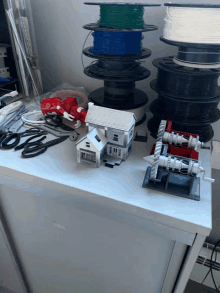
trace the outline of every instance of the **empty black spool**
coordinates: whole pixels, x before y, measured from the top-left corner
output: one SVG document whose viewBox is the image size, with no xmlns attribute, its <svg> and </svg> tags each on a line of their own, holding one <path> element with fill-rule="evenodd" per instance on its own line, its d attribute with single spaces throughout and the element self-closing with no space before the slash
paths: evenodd
<svg viewBox="0 0 220 293">
<path fill-rule="evenodd" d="M 186 132 L 194 134 L 198 134 L 199 136 L 200 141 L 204 142 L 208 142 L 209 141 L 213 138 L 214 134 L 214 132 L 212 126 L 208 124 L 209 125 L 198 125 L 196 126 L 179 124 L 175 122 L 173 122 L 172 125 L 172 129 L 178 131 Z M 149 130 L 152 134 L 156 139 L 156 137 L 161 120 L 161 119 L 155 116 L 149 120 L 147 125 Z"/>
<path fill-rule="evenodd" d="M 158 74 L 157 79 L 151 82 L 151 86 L 154 90 L 160 94 L 179 98 L 182 97 L 189 99 L 193 99 L 197 98 L 202 99 L 212 98 L 216 97 L 220 95 L 220 88 L 218 84 L 219 80 L 220 73 L 220 69 L 208 69 L 192 68 L 179 65 L 173 62 L 173 57 L 162 57 L 164 58 L 159 58 L 153 61 L 154 66 L 158 67 Z"/>
<path fill-rule="evenodd" d="M 100 88 L 90 93 L 88 99 L 98 105 L 120 110 L 128 110 L 140 108 L 148 102 L 148 97 L 144 92 L 135 88 L 135 81 L 139 81 L 145 79 L 150 76 L 150 71 L 144 67 L 136 60 L 146 58 L 150 56 L 151 52 L 147 49 L 142 50 L 142 53 L 137 55 L 114 56 L 106 55 L 100 55 L 91 53 L 87 47 L 83 52 L 86 56 L 99 59 L 84 69 L 84 73 L 89 77 L 99 79 L 104 81 L 104 88 Z"/>
<path fill-rule="evenodd" d="M 125 84 L 121 83 L 113 84 L 111 81 L 109 85 L 108 82 L 105 82 L 105 87 L 100 88 L 90 93 L 88 99 L 92 102 L 99 106 L 103 106 L 119 110 L 130 110 L 139 108 L 143 106 L 148 102 L 148 98 L 146 94 L 142 91 L 138 89 L 135 89 L 135 87 L 134 83 L 127 83 Z"/>
</svg>

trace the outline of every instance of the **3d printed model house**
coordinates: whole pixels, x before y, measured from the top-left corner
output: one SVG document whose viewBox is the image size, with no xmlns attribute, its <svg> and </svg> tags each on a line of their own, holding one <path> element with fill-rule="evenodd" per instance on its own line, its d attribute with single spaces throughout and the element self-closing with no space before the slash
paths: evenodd
<svg viewBox="0 0 220 293">
<path fill-rule="evenodd" d="M 85 162 L 90 164 L 96 167 L 99 167 L 102 162 L 105 155 L 106 155 L 107 139 L 99 129 L 94 129 L 76 143 L 77 155 L 77 161 L 78 163 Z"/>
<path fill-rule="evenodd" d="M 96 106 L 92 103 L 87 104 L 89 107 L 85 121 L 87 128 L 88 133 L 95 128 L 99 129 L 102 133 L 107 139 L 108 143 L 107 144 L 107 155 L 115 157 L 121 159 L 125 161 L 129 155 L 131 151 L 132 147 L 132 141 L 134 132 L 135 122 L 136 119 L 134 114 L 130 112 L 121 111 L 103 107 Z"/>
</svg>

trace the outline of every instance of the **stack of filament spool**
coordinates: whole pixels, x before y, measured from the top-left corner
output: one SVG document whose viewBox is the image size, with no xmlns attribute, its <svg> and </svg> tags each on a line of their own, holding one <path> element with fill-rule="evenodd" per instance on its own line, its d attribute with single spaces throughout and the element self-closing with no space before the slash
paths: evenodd
<svg viewBox="0 0 220 293">
<path fill-rule="evenodd" d="M 215 135 L 210 124 L 216 122 L 220 117 L 220 112 L 217 107 L 220 99 L 220 33 L 219 29 L 220 19 L 220 5 L 180 4 L 167 3 L 167 12 L 163 34 L 162 41 L 171 45 L 178 46 L 178 51 L 177 56 L 160 58 L 153 61 L 154 66 L 158 68 L 158 72 L 157 79 L 151 82 L 151 86 L 158 94 L 158 98 L 150 105 L 150 109 L 154 116 L 148 123 L 148 128 L 152 133 L 156 133 L 159 126 L 160 120 L 173 120 L 173 130 L 199 134 L 201 141 L 207 142 Z"/>
<path fill-rule="evenodd" d="M 147 95 L 142 91 L 135 88 L 135 82 L 150 77 L 150 71 L 142 66 L 142 60 L 150 56 L 152 52 L 146 48 L 142 48 L 142 32 L 152 31 L 158 28 L 153 25 L 149 25 L 145 24 L 143 18 L 145 6 L 159 6 L 161 5 L 134 3 L 94 2 L 83 3 L 89 5 L 100 5 L 100 18 L 98 22 L 85 25 L 84 28 L 93 31 L 92 35 L 94 39 L 94 43 L 92 47 L 88 47 L 83 50 L 83 54 L 88 57 L 96 59 L 92 64 L 84 69 L 84 73 L 91 78 L 99 79 L 104 81 L 104 87 L 98 89 L 89 94 L 89 100 L 97 105 L 120 110 L 130 111 L 135 114 L 138 123 L 144 122 L 146 106 L 148 99 Z"/>
</svg>

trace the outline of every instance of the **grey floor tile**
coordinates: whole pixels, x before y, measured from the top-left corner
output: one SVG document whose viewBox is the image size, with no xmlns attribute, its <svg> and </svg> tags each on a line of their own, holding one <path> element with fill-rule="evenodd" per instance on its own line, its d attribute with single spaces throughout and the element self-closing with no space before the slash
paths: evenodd
<svg viewBox="0 0 220 293">
<path fill-rule="evenodd" d="M 200 284 L 191 280 L 188 281 L 185 291 L 183 292 L 186 293 L 216 293 L 217 291 L 213 289 L 202 284 Z"/>
</svg>

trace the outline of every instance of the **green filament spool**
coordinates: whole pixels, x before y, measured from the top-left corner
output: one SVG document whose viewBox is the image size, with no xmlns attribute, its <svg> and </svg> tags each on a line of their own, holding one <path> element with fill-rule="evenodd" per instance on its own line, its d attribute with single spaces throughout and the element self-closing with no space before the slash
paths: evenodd
<svg viewBox="0 0 220 293">
<path fill-rule="evenodd" d="M 128 28 L 131 29 L 139 29 L 143 28 L 144 22 L 143 18 L 144 12 L 144 7 L 139 5 L 140 6 L 134 5 L 100 5 L 100 20 L 99 22 L 100 26 L 109 27 L 119 28 L 124 29 Z"/>
<path fill-rule="evenodd" d="M 83 4 L 90 5 L 96 5 L 100 6 L 100 20 L 96 24 L 95 30 L 97 30 L 97 25 L 104 30 L 110 29 L 127 30 L 145 30 L 145 31 L 157 29 L 157 27 L 150 25 L 146 25 L 143 18 L 144 12 L 144 7 L 162 6 L 159 4 L 132 3 L 116 2 L 86 2 Z M 92 25 L 94 29 L 94 24 L 86 27 L 86 29 L 90 29 Z"/>
</svg>

